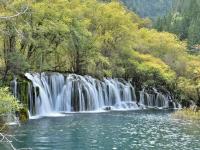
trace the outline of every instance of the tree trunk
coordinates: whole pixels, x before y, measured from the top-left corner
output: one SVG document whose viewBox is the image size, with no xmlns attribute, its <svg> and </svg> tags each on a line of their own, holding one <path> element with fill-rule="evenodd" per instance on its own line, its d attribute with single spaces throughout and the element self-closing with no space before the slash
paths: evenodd
<svg viewBox="0 0 200 150">
<path fill-rule="evenodd" d="M 195 89 L 197 90 L 197 96 L 198 98 L 197 102 L 197 106 L 200 107 L 200 88 Z"/>
</svg>

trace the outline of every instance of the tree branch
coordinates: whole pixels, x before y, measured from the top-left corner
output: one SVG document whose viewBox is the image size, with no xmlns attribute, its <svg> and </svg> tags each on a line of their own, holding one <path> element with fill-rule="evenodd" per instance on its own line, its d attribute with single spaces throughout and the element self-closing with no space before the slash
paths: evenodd
<svg viewBox="0 0 200 150">
<path fill-rule="evenodd" d="M 26 13 L 27 9 L 28 11 L 28 5 L 25 10 L 21 12 L 18 12 L 17 14 L 10 16 L 0 16 L 0 19 L 11 19 L 21 15 L 25 13 Z"/>
</svg>

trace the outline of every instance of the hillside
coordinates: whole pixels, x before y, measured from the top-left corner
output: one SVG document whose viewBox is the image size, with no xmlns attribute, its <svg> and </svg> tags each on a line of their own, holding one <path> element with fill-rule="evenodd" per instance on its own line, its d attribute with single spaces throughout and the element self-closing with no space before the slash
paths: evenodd
<svg viewBox="0 0 200 150">
<path fill-rule="evenodd" d="M 142 17 L 148 17 L 155 20 L 157 18 L 161 16 L 163 16 L 167 14 L 171 9 L 172 8 L 173 0 L 120 0 L 131 10 L 132 10 L 138 14 Z"/>
<path fill-rule="evenodd" d="M 199 22 L 200 24 L 200 1 L 196 0 L 189 0 L 191 1 L 185 0 L 178 0 L 174 6 L 173 10 L 165 16 L 158 19 L 156 24 L 155 27 L 156 28 L 160 31 L 165 31 L 177 34 L 177 35 L 180 39 L 181 40 L 187 40 L 189 45 L 189 48 L 196 51 L 199 51 L 200 37 L 199 33 L 200 31 Z"/>
</svg>

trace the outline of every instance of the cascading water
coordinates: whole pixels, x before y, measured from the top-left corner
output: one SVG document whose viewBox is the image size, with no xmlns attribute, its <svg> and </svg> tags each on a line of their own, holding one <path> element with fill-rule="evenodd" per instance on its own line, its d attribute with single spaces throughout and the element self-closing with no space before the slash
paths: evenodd
<svg viewBox="0 0 200 150">
<path fill-rule="evenodd" d="M 13 95 L 16 97 L 18 96 L 17 93 L 17 79 L 15 75 L 14 78 L 11 82 L 11 87 Z"/>
<path fill-rule="evenodd" d="M 149 94 L 150 93 L 145 92 L 144 88 L 141 92 L 140 90 L 140 96 L 139 105 L 143 108 L 156 108 L 160 109 L 171 108 L 176 108 L 180 109 L 181 108 L 180 104 L 176 103 L 178 104 L 175 103 L 170 96 L 170 94 L 165 94 L 165 95 L 159 92 L 155 89 L 153 89 L 153 93 Z M 179 105 L 177 106 L 175 105 Z"/>
<path fill-rule="evenodd" d="M 139 109 L 136 103 L 136 97 L 134 87 L 130 83 L 125 81 L 121 81 L 117 79 L 105 78 L 101 81 L 93 78 L 89 76 L 82 76 L 73 74 L 65 75 L 67 76 L 57 73 L 50 73 L 52 74 L 44 73 L 36 73 L 30 74 L 32 73 L 26 73 L 25 75 L 28 79 L 32 81 L 32 86 L 30 83 L 28 87 L 29 99 L 29 109 L 31 115 L 48 115 L 54 112 L 65 112 L 88 111 L 97 111 L 107 109 L 113 109 L 124 110 Z"/>
<path fill-rule="evenodd" d="M 52 113 L 80 112 L 87 111 L 117 110 L 130 110 L 146 108 L 181 108 L 180 104 L 174 102 L 171 97 L 170 93 L 165 92 L 165 94 L 160 93 L 155 89 L 149 91 L 143 90 L 139 92 L 139 99 L 136 98 L 135 90 L 131 83 L 124 80 L 120 79 L 105 78 L 101 81 L 91 77 L 92 76 L 82 76 L 74 74 L 65 75 L 58 73 L 26 73 L 25 76 L 32 82 L 28 82 L 27 87 L 21 88 L 21 82 L 18 83 L 16 76 L 11 83 L 11 87 L 14 96 L 23 101 L 29 108 L 29 112 L 32 117 L 36 115 L 43 116 L 52 115 Z M 28 94 L 24 94 L 25 90 L 26 90 Z"/>
</svg>

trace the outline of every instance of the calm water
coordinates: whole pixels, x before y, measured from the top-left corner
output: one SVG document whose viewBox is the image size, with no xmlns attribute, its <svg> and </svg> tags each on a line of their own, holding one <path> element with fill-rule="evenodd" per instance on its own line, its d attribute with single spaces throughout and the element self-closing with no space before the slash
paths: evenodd
<svg viewBox="0 0 200 150">
<path fill-rule="evenodd" d="M 172 119 L 170 116 L 170 112 L 166 111 L 148 111 L 119 112 L 116 112 L 91 114 L 69 114 L 65 117 L 44 118 L 36 120 L 31 120 L 20 127 L 15 128 L 14 133 L 19 141 L 12 143 L 18 148 L 26 148 L 30 147 L 34 150 L 113 150 L 180 150 L 200 150 L 200 123 L 196 122 L 188 122 L 182 120 Z M 4 150 L 3 145 L 0 145 L 0 149 Z"/>
</svg>

